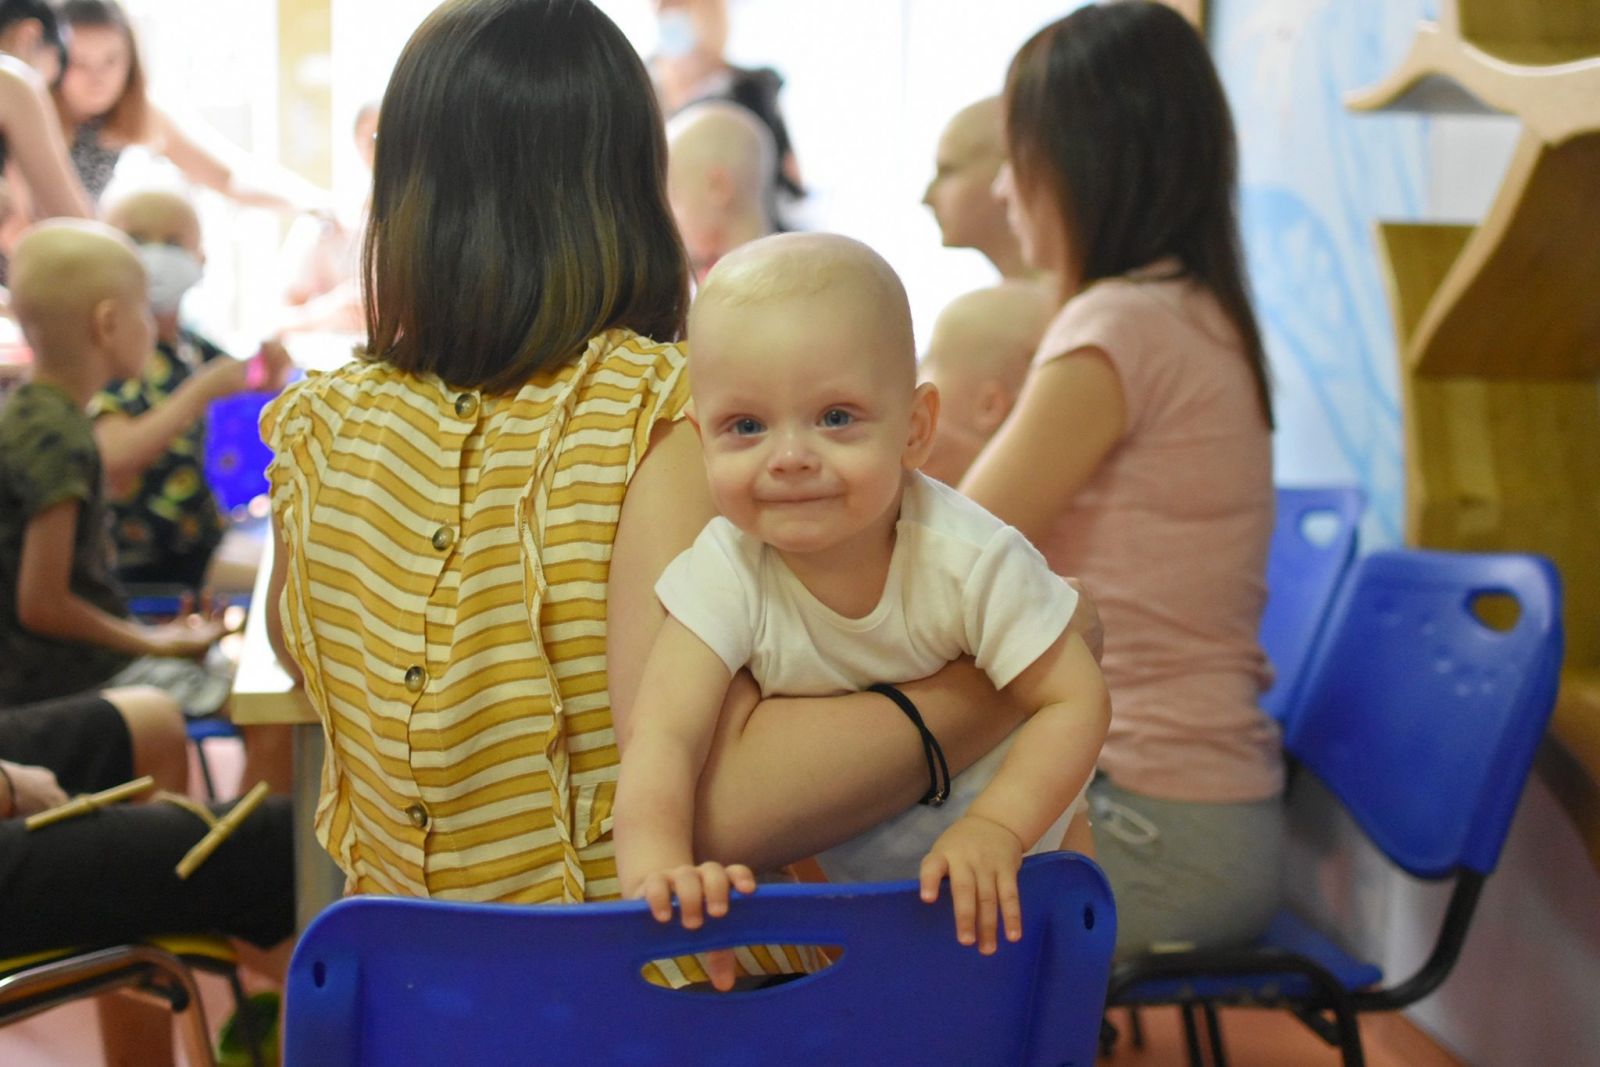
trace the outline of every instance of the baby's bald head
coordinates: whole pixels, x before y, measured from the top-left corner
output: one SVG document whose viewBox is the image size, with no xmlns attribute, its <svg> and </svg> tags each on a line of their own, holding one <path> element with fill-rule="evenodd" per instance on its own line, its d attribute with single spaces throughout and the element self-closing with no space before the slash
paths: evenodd
<svg viewBox="0 0 1600 1067">
<path fill-rule="evenodd" d="M 1033 354 L 1051 317 L 1053 306 L 1048 293 L 1038 285 L 1025 282 L 1011 282 L 963 294 L 947 305 L 936 321 L 922 365 L 925 375 L 972 383 L 991 379 L 1001 383 L 1012 396 L 1019 390 Z"/>
<path fill-rule="evenodd" d="M 759 310 L 762 305 L 807 302 L 821 315 L 850 319 L 861 326 L 863 334 L 859 339 L 861 358 L 875 360 L 897 380 L 903 377 L 909 394 L 916 378 L 916 357 L 908 299 L 900 279 L 886 261 L 864 243 L 839 235 L 819 233 L 789 233 L 770 236 L 745 244 L 721 259 L 702 284 L 688 320 L 692 359 L 694 333 L 724 309 Z"/>
<path fill-rule="evenodd" d="M 104 299 L 131 296 L 144 300 L 145 272 L 130 242 L 123 234 L 105 224 L 83 220 L 56 219 L 34 226 L 23 236 L 12 256 L 10 270 L 11 305 L 24 330 L 86 317 L 93 306 Z"/>
</svg>

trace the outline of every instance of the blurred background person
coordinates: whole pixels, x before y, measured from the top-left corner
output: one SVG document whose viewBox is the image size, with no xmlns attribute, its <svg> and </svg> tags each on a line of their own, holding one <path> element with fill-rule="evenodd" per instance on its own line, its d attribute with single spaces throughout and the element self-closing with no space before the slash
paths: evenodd
<svg viewBox="0 0 1600 1067">
<path fill-rule="evenodd" d="M 353 124 L 354 144 L 366 178 L 360 201 L 331 216 L 301 216 L 291 227 L 278 257 L 283 276 L 282 299 L 285 311 L 277 327 L 283 332 L 319 331 L 358 332 L 365 328 L 359 281 L 360 242 L 370 201 L 371 174 L 376 146 L 379 100 L 369 100 L 358 109 Z"/>
<path fill-rule="evenodd" d="M 777 99 L 784 80 L 772 67 L 748 68 L 732 65 L 725 57 L 729 26 L 726 0 L 655 0 L 658 34 L 656 51 L 647 62 L 665 114 L 669 118 L 690 104 L 709 99 L 725 99 L 745 107 L 763 123 L 771 133 L 778 163 L 769 185 L 768 212 L 781 223 L 783 203 L 802 198 L 806 193 L 796 155 Z"/>
<path fill-rule="evenodd" d="M 937 144 L 934 176 L 926 187 L 922 202 L 934 212 L 945 247 L 975 249 L 983 254 L 1007 280 L 1037 277 L 1037 273 L 1024 260 L 1020 245 L 1007 220 L 1005 203 L 993 194 L 993 185 L 1006 158 L 1004 139 L 1004 122 L 999 97 L 988 97 L 961 109 L 948 121 Z"/>
<path fill-rule="evenodd" d="M 327 193 L 282 167 L 250 159 L 209 131 L 184 130 L 148 98 L 145 73 L 131 24 L 122 8 L 112 0 L 66 0 L 58 10 L 68 44 L 67 64 L 53 95 L 74 165 L 87 192 L 97 201 L 108 185 L 124 150 L 137 144 L 170 161 L 190 182 L 213 190 L 241 204 L 290 212 L 332 210 Z"/>
<path fill-rule="evenodd" d="M 920 366 L 921 377 L 939 388 L 940 408 L 933 448 L 922 472 L 955 487 L 974 460 L 1009 415 L 1026 378 L 1031 359 L 1056 308 L 1045 289 L 1028 282 L 1009 282 L 962 295 L 950 303 L 938 317 Z"/>
<path fill-rule="evenodd" d="M 770 210 L 769 192 L 776 166 L 776 150 L 768 129 L 746 108 L 724 101 L 708 101 L 688 106 L 668 122 L 668 196 L 697 284 L 723 255 L 742 244 L 773 232 L 778 228 Z"/>
</svg>

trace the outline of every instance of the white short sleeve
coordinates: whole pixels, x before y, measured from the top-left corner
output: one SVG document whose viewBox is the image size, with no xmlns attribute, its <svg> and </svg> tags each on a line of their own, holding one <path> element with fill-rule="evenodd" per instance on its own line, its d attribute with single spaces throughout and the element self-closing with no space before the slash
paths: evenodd
<svg viewBox="0 0 1600 1067">
<path fill-rule="evenodd" d="M 661 574 L 654 591 L 667 612 L 709 646 L 733 674 L 750 662 L 754 645 L 760 597 L 758 575 L 740 540 L 743 535 L 724 518 L 711 519 L 692 545 L 673 560 Z"/>
<path fill-rule="evenodd" d="M 1004 688 L 1044 653 L 1064 632 L 1077 606 L 1078 593 L 1062 578 L 1051 570 L 1046 560 L 1018 530 L 1006 526 L 989 539 L 975 563 L 963 591 L 963 619 L 967 638 L 977 664 L 998 688 Z"/>
</svg>

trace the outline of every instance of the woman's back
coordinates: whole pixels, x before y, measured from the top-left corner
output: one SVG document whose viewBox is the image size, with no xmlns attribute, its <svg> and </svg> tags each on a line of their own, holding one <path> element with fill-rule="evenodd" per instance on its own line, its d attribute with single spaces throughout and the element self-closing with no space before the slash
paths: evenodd
<svg viewBox="0 0 1600 1067">
<path fill-rule="evenodd" d="M 1229 321 L 1207 290 L 1159 266 L 1134 278 L 1108 279 L 1081 293 L 1060 311 L 1040 347 L 1041 361 L 1090 345 L 1105 351 L 1120 380 L 1127 414 L 1121 438 L 1043 541 L 1042 549 L 1057 572 L 1082 576 L 1105 621 L 1107 635 L 1103 667 L 1113 695 L 1114 716 L 1100 764 L 1120 783 L 1153 796 L 1220 803 L 1277 795 L 1282 777 L 1277 730 L 1255 705 L 1266 667 L 1256 636 L 1265 596 L 1264 571 L 1273 518 L 1270 430 L 1261 416 L 1254 381 Z"/>
<path fill-rule="evenodd" d="M 432 375 L 410 375 L 383 363 L 355 364 L 292 389 L 263 413 L 263 434 L 279 456 L 271 469 L 274 510 L 292 558 L 284 599 L 284 635 L 331 737 L 317 832 L 359 890 L 474 900 L 575 901 L 616 895 L 608 823 L 617 757 L 604 669 L 607 577 L 624 493 L 658 423 L 679 418 L 688 397 L 681 350 L 617 328 L 595 338 L 579 358 L 504 396 L 452 389 Z"/>
</svg>

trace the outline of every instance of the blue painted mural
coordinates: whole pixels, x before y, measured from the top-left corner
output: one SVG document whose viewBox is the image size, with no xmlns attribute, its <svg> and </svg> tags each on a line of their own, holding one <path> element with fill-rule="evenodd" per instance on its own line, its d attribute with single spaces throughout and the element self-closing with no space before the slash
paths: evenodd
<svg viewBox="0 0 1600 1067">
<path fill-rule="evenodd" d="M 1358 115 L 1345 109 L 1344 94 L 1367 87 L 1389 72 L 1409 47 L 1419 19 L 1435 16 L 1435 0 L 1213 0 L 1208 17 L 1212 47 L 1234 109 L 1241 145 L 1241 211 L 1245 245 L 1260 318 L 1273 367 L 1277 410 L 1276 477 L 1283 484 L 1359 481 L 1369 495 L 1369 517 L 1363 532 L 1367 546 L 1396 543 L 1402 534 L 1403 466 L 1394 333 L 1374 236 L 1375 220 L 1420 218 L 1427 199 L 1427 120 L 1409 115 Z"/>
</svg>

